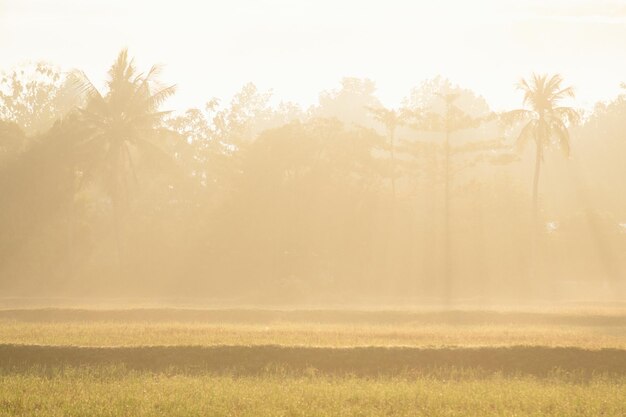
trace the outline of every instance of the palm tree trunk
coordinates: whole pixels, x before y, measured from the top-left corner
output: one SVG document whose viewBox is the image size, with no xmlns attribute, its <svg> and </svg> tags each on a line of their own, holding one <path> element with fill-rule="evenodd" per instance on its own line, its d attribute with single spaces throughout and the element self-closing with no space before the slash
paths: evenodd
<svg viewBox="0 0 626 417">
<path fill-rule="evenodd" d="M 446 128 L 445 149 L 445 178 L 444 201 L 444 284 L 444 301 L 446 305 L 451 304 L 452 298 L 452 269 L 450 252 L 451 248 L 450 219 L 450 129 L 448 125 Z"/>
<path fill-rule="evenodd" d="M 539 227 L 539 211 L 538 192 L 540 173 L 542 158 L 542 150 L 540 144 L 537 143 L 536 148 L 535 169 L 533 182 L 532 207 L 531 244 L 529 274 L 529 284 L 531 286 L 536 277 Z"/>
<path fill-rule="evenodd" d="M 121 177 L 123 174 L 123 165 L 121 161 L 121 151 L 118 149 L 117 157 L 115 158 L 113 174 L 114 178 L 113 191 L 111 196 L 113 208 L 113 215 L 115 242 L 118 267 L 121 269 L 123 263 L 122 236 L 122 217 L 122 190 Z"/>
<path fill-rule="evenodd" d="M 120 205 L 119 196 L 115 196 L 112 201 L 113 205 L 114 227 L 115 242 L 116 250 L 117 261 L 118 267 L 122 267 L 122 259 L 121 236 L 121 210 Z"/>
<path fill-rule="evenodd" d="M 394 259 L 396 236 L 396 195 L 395 172 L 395 150 L 394 145 L 395 127 L 392 125 L 388 125 L 388 133 L 390 146 L 391 168 L 391 176 L 392 198 L 391 212 L 388 219 L 388 226 L 385 237 L 385 262 L 384 267 L 385 271 L 393 285 L 387 287 L 388 290 L 392 291 L 396 289 L 397 278 L 397 270 Z"/>
<path fill-rule="evenodd" d="M 68 173 L 67 172 L 68 189 L 66 213 L 66 227 L 67 275 L 70 282 L 73 282 L 75 273 L 74 268 L 75 263 L 74 248 L 74 242 L 75 226 L 74 222 L 75 212 L 74 201 L 76 192 L 74 183 L 75 167 L 73 151 L 71 142 L 68 145 L 69 162 Z"/>
</svg>

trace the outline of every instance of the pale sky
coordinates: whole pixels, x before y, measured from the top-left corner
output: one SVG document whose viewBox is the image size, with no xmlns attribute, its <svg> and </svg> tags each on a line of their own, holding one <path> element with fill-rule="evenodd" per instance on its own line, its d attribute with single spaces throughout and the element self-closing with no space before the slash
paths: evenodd
<svg viewBox="0 0 626 417">
<path fill-rule="evenodd" d="M 200 106 L 214 96 L 227 100 L 247 82 L 252 81 L 262 90 L 273 90 L 276 99 L 298 102 L 305 107 L 316 102 L 320 91 L 338 87 L 343 76 L 368 77 L 376 82 L 380 99 L 388 106 L 397 106 L 410 89 L 425 79 L 440 74 L 484 96 L 496 111 L 520 106 L 521 96 L 514 86 L 519 79 L 535 72 L 558 72 L 577 89 L 577 106 L 590 108 L 596 101 L 611 99 L 620 91 L 619 83 L 626 81 L 626 0 L 431 0 L 427 1 L 305 0 L 175 0 L 0 0 L 0 70 L 6 70 L 24 61 L 47 60 L 65 69 L 81 68 L 97 83 L 101 83 L 120 48 L 127 47 L 142 70 L 154 63 L 165 63 L 164 81 L 179 84 L 178 95 L 168 105 L 178 108 Z"/>
</svg>

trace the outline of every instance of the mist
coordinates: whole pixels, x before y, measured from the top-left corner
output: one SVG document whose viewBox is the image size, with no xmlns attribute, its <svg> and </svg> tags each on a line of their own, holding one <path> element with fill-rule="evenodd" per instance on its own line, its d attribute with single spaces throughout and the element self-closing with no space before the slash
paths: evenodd
<svg viewBox="0 0 626 417">
<path fill-rule="evenodd" d="M 367 1 L 234 0 L 223 2 L 144 0 L 0 0 L 0 416 L 170 417 L 174 416 L 291 417 L 334 416 L 626 416 L 626 109 L 626 6 L 623 0 L 511 0 Z"/>
<path fill-rule="evenodd" d="M 417 2 L 318 2 L 315 6 L 276 0 L 207 5 L 185 0 L 174 6 L 168 2 L 47 2 L 32 0 L 0 3 L 0 142 L 0 291 L 6 305 L 112 302 L 186 304 L 205 306 L 376 306 L 380 307 L 550 305 L 554 303 L 617 303 L 626 299 L 626 197 L 622 166 L 626 107 L 623 4 L 619 1 L 525 2 L 481 0 L 472 4 L 449 0 L 433 5 Z"/>
<path fill-rule="evenodd" d="M 27 64 L 4 70 L 0 86 L 0 193 L 0 288 L 5 299 L 76 299 L 175 300 L 204 305 L 406 306 L 455 305 L 493 306 L 561 302 L 618 302 L 626 296 L 626 194 L 621 176 L 626 106 L 626 95 L 616 87 L 617 98 L 584 111 L 577 106 L 574 88 L 559 74 L 530 74 L 515 84 L 500 86 L 517 92 L 519 107 L 495 112 L 484 97 L 439 75 L 412 87 L 396 109 L 383 106 L 374 80 L 344 76 L 337 87 L 321 91 L 317 103 L 307 108 L 288 102 L 273 104 L 272 93 L 247 82 L 228 102 L 210 97 L 202 108 L 171 108 L 168 99 L 176 95 L 176 86 L 161 81 L 161 66 L 139 67 L 125 48 L 103 72 L 104 88 L 79 69 L 64 71 L 49 63 Z"/>
</svg>

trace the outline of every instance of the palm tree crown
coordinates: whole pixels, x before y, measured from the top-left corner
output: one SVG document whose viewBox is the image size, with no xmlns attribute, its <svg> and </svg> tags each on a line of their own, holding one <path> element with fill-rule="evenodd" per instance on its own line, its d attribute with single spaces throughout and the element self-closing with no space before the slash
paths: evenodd
<svg viewBox="0 0 626 417">
<path fill-rule="evenodd" d="M 575 97 L 573 87 L 561 87 L 563 80 L 559 74 L 551 76 L 533 74 L 529 81 L 522 79 L 517 87 L 524 92 L 524 103 L 531 109 L 520 109 L 511 111 L 505 114 L 505 121 L 509 123 L 520 121 L 529 121 L 521 130 L 517 140 L 517 145 L 521 148 L 525 146 L 530 139 L 535 140 L 538 154 L 542 157 L 544 149 L 556 142 L 563 152 L 568 156 L 570 151 L 569 140 L 568 124 L 578 123 L 579 115 L 573 108 L 560 106 L 562 100 Z"/>
<path fill-rule="evenodd" d="M 82 72 L 74 71 L 72 75 L 80 92 L 85 93 L 87 100 L 86 106 L 80 110 L 80 118 L 85 132 L 78 144 L 78 152 L 84 152 L 89 161 L 86 173 L 94 172 L 104 169 L 109 181 L 109 191 L 113 194 L 113 198 L 120 197 L 119 192 L 128 168 L 132 170 L 131 146 L 145 152 L 153 152 L 157 150 L 151 140 L 161 132 L 160 124 L 164 115 L 168 113 L 159 110 L 160 105 L 175 92 L 175 86 L 163 87 L 156 79 L 160 72 L 160 66 L 154 66 L 145 74 L 137 73 L 133 60 L 129 59 L 127 50 L 122 50 L 108 72 L 109 77 L 107 83 L 108 91 L 103 95 Z"/>
</svg>

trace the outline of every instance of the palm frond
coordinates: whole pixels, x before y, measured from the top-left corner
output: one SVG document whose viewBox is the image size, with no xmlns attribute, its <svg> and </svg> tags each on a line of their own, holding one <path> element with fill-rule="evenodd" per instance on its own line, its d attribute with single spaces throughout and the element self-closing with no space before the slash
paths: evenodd
<svg viewBox="0 0 626 417">
<path fill-rule="evenodd" d="M 176 90 L 176 85 L 171 85 L 160 90 L 151 95 L 147 98 L 146 103 L 147 108 L 154 110 L 158 109 L 162 103 L 170 97 L 175 94 Z"/>
<path fill-rule="evenodd" d="M 558 119 L 563 120 L 567 120 L 571 124 L 576 124 L 580 122 L 580 116 L 579 112 L 574 109 L 570 107 L 558 107 L 553 109 L 553 113 Z"/>
<path fill-rule="evenodd" d="M 553 93 L 553 99 L 558 102 L 562 99 L 567 97 L 571 98 L 575 97 L 575 90 L 571 85 L 567 87 L 559 90 Z"/>
<path fill-rule="evenodd" d="M 560 86 L 563 80 L 561 75 L 559 74 L 555 74 L 547 80 L 547 76 L 544 76 L 545 87 L 544 88 L 546 95 L 550 95 L 555 96 L 557 91 L 560 89 Z"/>
<path fill-rule="evenodd" d="M 128 58 L 128 50 L 129 49 L 125 48 L 120 51 L 116 60 L 110 68 L 108 72 L 109 78 L 109 85 L 113 84 L 122 80 L 126 81 L 131 80 L 136 71 L 134 64 L 134 60 Z"/>
<path fill-rule="evenodd" d="M 522 78 L 523 79 L 520 79 L 516 86 L 519 89 L 525 91 L 531 91 L 532 89 L 526 80 Z"/>
<path fill-rule="evenodd" d="M 140 94 L 144 96 L 149 96 L 155 86 L 161 88 L 160 83 L 156 79 L 160 74 L 162 70 L 162 66 L 158 65 L 153 65 L 150 69 L 145 75 L 143 73 L 137 74 L 132 83 L 135 85 L 135 92 Z"/>
<path fill-rule="evenodd" d="M 158 84 L 158 82 L 157 78 L 161 75 L 163 70 L 163 66 L 158 64 L 154 64 L 150 69 L 147 74 L 143 77 L 148 83 L 157 82 Z"/>
<path fill-rule="evenodd" d="M 570 137 L 569 132 L 562 120 L 558 119 L 554 119 L 551 124 L 551 130 L 553 134 L 558 140 L 559 147 L 567 158 L 570 154 Z"/>
<path fill-rule="evenodd" d="M 68 86 L 75 91 L 77 95 L 86 97 L 88 104 L 95 104 L 100 107 L 105 106 L 104 98 L 99 91 L 89 79 L 83 71 L 75 70 L 71 70 L 68 76 Z"/>
</svg>

